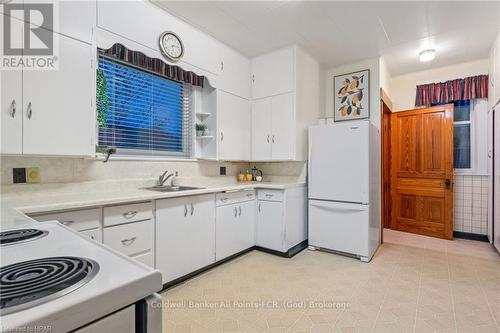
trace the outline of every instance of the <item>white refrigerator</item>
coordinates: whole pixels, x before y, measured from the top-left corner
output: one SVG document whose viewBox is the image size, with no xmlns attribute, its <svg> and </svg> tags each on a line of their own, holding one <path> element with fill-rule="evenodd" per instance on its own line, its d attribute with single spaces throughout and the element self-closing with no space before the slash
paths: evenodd
<svg viewBox="0 0 500 333">
<path fill-rule="evenodd" d="M 378 130 L 367 120 L 338 122 L 332 125 L 317 125 L 309 128 L 308 189 L 308 238 L 310 249 L 327 250 L 356 257 L 366 262 L 370 261 L 380 243 L 381 236 L 380 201 L 381 194 L 380 175 L 380 135 Z"/>
</svg>

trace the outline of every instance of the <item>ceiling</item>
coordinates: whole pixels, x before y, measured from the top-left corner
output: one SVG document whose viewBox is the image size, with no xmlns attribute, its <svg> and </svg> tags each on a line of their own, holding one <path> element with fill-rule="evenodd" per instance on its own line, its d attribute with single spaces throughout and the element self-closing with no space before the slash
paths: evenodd
<svg viewBox="0 0 500 333">
<path fill-rule="evenodd" d="M 486 58 L 500 27 L 500 1 L 481 2 L 477 1 L 459 2 L 452 1 L 438 2 L 410 1 L 370 1 L 364 2 L 350 1 L 182 1 L 150 0 L 167 11 L 250 57 L 262 54 L 292 44 L 298 44 L 314 56 L 327 68 L 379 56 L 384 56 L 389 72 L 394 75 Z M 418 53 L 425 48 L 436 48 L 436 60 L 426 63 L 419 63 Z"/>
</svg>

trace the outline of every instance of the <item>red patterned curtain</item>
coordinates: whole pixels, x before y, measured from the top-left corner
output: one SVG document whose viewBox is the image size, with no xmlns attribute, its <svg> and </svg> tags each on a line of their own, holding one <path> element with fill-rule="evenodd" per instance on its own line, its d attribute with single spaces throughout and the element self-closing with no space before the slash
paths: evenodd
<svg viewBox="0 0 500 333">
<path fill-rule="evenodd" d="M 122 44 L 117 43 L 108 49 L 104 49 L 98 48 L 99 54 L 108 57 L 131 64 L 137 67 L 145 69 L 173 80 L 183 82 L 195 86 L 203 87 L 204 81 L 204 76 L 200 76 L 191 71 L 187 71 L 178 66 L 165 63 L 163 60 L 155 58 L 151 58 L 138 51 L 130 50 Z"/>
<path fill-rule="evenodd" d="M 488 75 L 479 75 L 477 76 L 469 77 L 462 79 L 451 80 L 444 82 L 419 85 L 416 88 L 416 95 L 415 106 L 429 106 L 433 104 L 444 104 L 459 100 L 465 100 L 488 97 Z"/>
</svg>

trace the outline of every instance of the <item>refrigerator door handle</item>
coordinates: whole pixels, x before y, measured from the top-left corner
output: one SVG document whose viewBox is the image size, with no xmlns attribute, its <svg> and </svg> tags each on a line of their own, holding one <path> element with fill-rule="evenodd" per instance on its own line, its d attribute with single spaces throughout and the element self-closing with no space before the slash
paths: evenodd
<svg viewBox="0 0 500 333">
<path fill-rule="evenodd" d="M 327 210 L 340 212 L 353 213 L 365 211 L 368 209 L 368 206 L 366 205 L 356 203 L 355 205 L 354 203 L 350 204 L 333 202 L 311 202 L 311 206 L 312 206 Z"/>
</svg>

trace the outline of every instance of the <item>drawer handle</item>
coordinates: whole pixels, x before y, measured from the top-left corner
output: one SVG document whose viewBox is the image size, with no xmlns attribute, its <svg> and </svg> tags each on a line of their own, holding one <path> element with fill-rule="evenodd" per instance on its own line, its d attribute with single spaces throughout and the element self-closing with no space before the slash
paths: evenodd
<svg viewBox="0 0 500 333">
<path fill-rule="evenodd" d="M 60 223 L 66 226 L 68 226 L 74 223 L 74 222 L 73 220 L 70 220 L 66 221 L 61 221 Z"/>
<path fill-rule="evenodd" d="M 135 235 L 134 237 L 133 237 L 126 239 L 122 239 L 121 242 L 124 246 L 130 246 L 136 239 Z"/>
<path fill-rule="evenodd" d="M 266 194 L 265 196 L 268 198 L 271 198 L 275 195 L 271 194 Z"/>
<path fill-rule="evenodd" d="M 122 214 L 126 219 L 130 219 L 137 215 L 138 211 L 129 211 L 127 212 L 126 212 Z"/>
<path fill-rule="evenodd" d="M 225 198 L 221 198 L 222 203 L 223 202 L 227 202 L 228 198 L 226 196 Z"/>
</svg>

